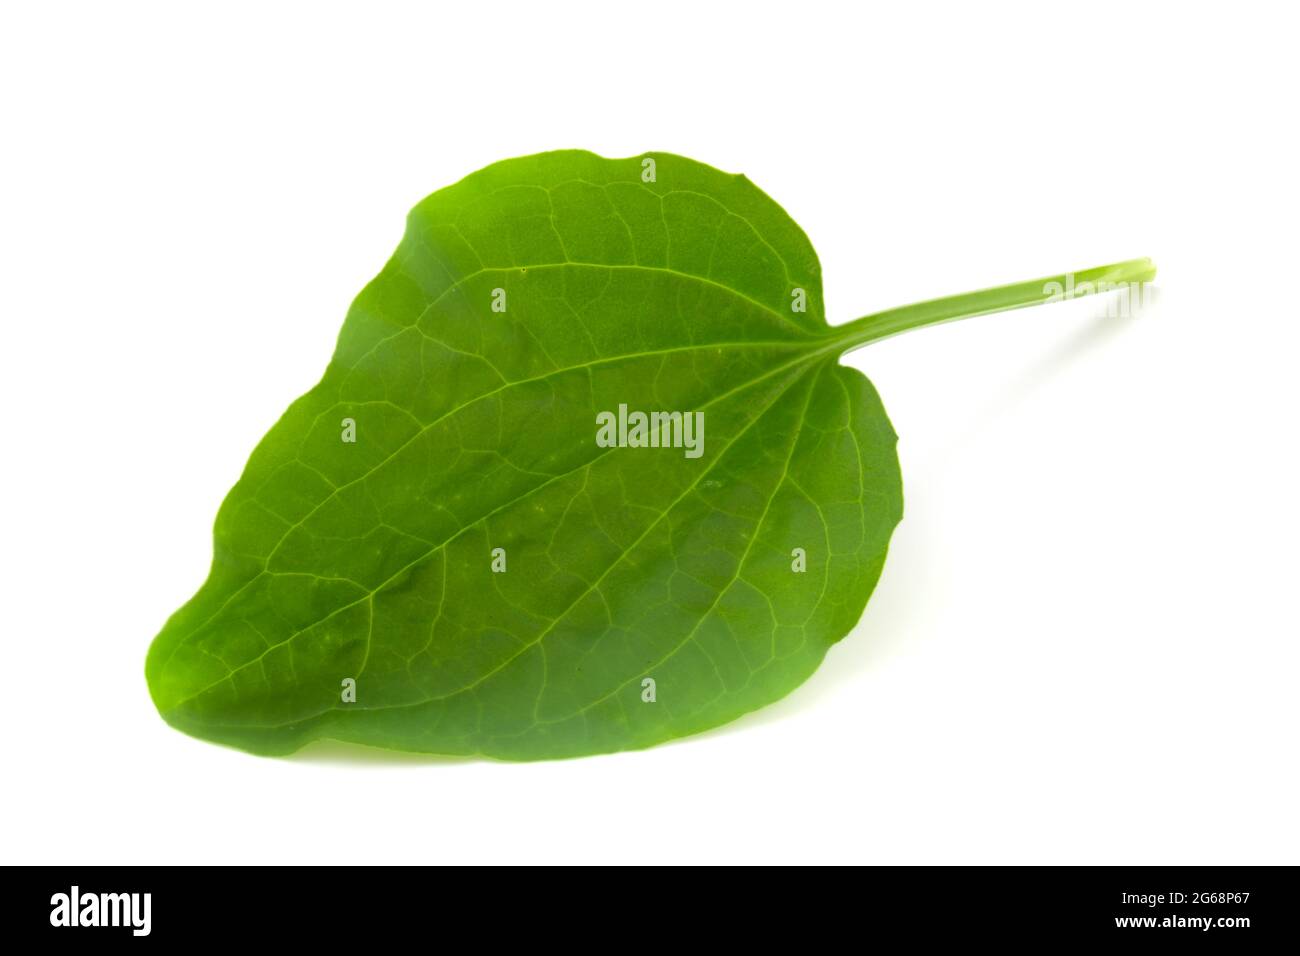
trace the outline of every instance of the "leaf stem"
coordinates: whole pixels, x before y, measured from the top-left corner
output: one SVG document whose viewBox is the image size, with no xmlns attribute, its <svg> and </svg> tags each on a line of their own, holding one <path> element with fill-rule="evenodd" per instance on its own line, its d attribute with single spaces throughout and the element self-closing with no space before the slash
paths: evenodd
<svg viewBox="0 0 1300 956">
<path fill-rule="evenodd" d="M 969 317 L 1048 303 L 1123 288 L 1130 283 L 1144 283 L 1154 279 L 1157 270 L 1149 258 L 1140 258 L 1094 268 L 930 300 L 865 316 L 832 329 L 833 340 L 845 351 L 916 328 Z"/>
</svg>

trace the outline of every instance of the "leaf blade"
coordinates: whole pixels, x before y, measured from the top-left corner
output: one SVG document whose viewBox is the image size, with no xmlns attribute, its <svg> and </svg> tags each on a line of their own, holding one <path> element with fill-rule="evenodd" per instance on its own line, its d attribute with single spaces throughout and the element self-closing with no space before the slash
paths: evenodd
<svg viewBox="0 0 1300 956">
<path fill-rule="evenodd" d="M 717 581 L 696 599 L 686 578 L 673 581 L 684 606 L 645 604 L 677 558 L 671 537 L 647 549 L 609 595 L 601 582 L 624 560 L 619 543 L 639 543 L 703 482 L 763 417 L 746 415 L 755 401 L 782 408 L 796 382 L 808 378 L 805 412 L 823 412 L 849 394 L 821 311 L 820 269 L 802 231 L 746 180 L 658 153 L 659 172 L 696 212 L 659 201 L 662 244 L 640 176 L 641 162 L 565 152 L 498 163 L 417 205 L 396 255 L 353 305 L 326 376 L 268 433 L 218 515 L 213 573 L 194 600 L 174 616 L 152 647 L 146 672 L 160 712 L 180 729 L 261 752 L 284 753 L 320 736 L 440 753 L 480 753 L 522 759 L 645 746 L 730 719 L 796 687 L 858 616 L 842 613 L 827 622 L 816 661 L 794 659 L 751 692 L 730 691 L 716 663 L 722 703 L 707 697 L 707 669 L 692 649 L 692 665 L 669 677 L 677 697 L 630 709 L 625 690 L 643 655 L 704 627 L 717 657 L 730 653 L 716 607 L 745 618 Z M 709 440 L 725 450 L 701 466 L 657 452 L 649 482 L 642 449 L 594 450 L 591 412 L 623 403 L 638 408 L 708 409 Z M 697 509 L 678 528 L 703 577 L 727 560 L 698 537 L 729 506 L 746 506 L 748 481 L 764 469 L 770 435 L 727 472 L 721 500 Z M 863 565 L 878 569 L 901 502 L 893 434 L 872 390 L 861 436 L 885 467 L 872 479 L 890 492 Z M 830 591 L 839 606 L 861 609 L 875 576 L 838 580 Z M 564 616 L 591 594 L 623 601 L 603 625 L 589 607 L 576 625 L 561 627 Z M 490 574 L 486 556 L 498 543 L 542 578 Z M 330 429 L 340 415 L 364 423 L 365 447 L 343 448 Z M 660 615 L 621 644 L 610 637 L 644 605 Z M 788 311 L 791 279 L 806 283 L 808 312 Z M 357 704 L 338 702 L 338 680 L 349 675 L 359 683 Z M 543 218 L 553 225 L 555 245 L 542 249 L 535 235 Z M 494 315 L 489 306 L 494 288 L 504 288 L 508 311 Z M 531 176 L 548 183 L 544 208 Z M 777 514 L 793 524 L 791 502 Z M 793 460 L 802 425 L 788 447 Z"/>
</svg>

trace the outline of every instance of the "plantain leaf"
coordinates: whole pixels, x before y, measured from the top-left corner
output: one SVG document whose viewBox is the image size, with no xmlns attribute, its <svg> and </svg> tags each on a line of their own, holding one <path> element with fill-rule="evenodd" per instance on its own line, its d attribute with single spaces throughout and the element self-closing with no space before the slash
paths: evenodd
<svg viewBox="0 0 1300 956">
<path fill-rule="evenodd" d="M 856 622 L 879 575 L 903 503 L 894 432 L 868 379 L 837 362 L 845 349 L 913 325 L 954 317 L 927 302 L 925 315 L 886 313 L 831 330 L 823 316 L 819 261 L 806 237 L 782 209 L 746 179 L 667 153 L 616 160 L 566 150 L 499 162 L 431 196 L 413 210 L 396 254 L 353 303 L 321 383 L 292 404 L 259 445 L 217 515 L 211 576 L 152 644 L 145 669 L 153 699 L 166 721 L 187 733 L 265 754 L 285 754 L 321 737 L 420 752 L 534 759 L 639 748 L 713 727 L 778 699 L 803 682 Z M 1047 300 L 1027 289 L 962 314 Z"/>
</svg>

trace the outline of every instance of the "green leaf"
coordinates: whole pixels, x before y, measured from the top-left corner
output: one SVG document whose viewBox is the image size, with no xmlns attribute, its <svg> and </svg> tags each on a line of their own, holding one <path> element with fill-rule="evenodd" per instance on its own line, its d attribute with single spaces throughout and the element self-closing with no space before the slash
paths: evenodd
<svg viewBox="0 0 1300 956">
<path fill-rule="evenodd" d="M 857 621 L 880 572 L 903 502 L 894 433 L 870 381 L 837 362 L 843 351 L 909 327 L 1048 300 L 1043 280 L 913 306 L 831 328 L 824 320 L 819 262 L 806 236 L 778 205 L 745 179 L 666 153 L 616 160 L 567 150 L 499 162 L 429 197 L 413 210 L 396 254 L 353 303 L 321 383 L 296 401 L 260 443 L 218 513 L 211 576 L 155 638 L 145 666 L 151 693 L 163 718 L 186 733 L 265 754 L 285 754 L 321 737 L 420 752 L 534 759 L 639 748 L 714 727 L 780 698 L 804 681 Z M 635 412 L 682 412 L 657 448 L 598 442 L 598 421 L 636 421 Z M 1147 260 L 1076 275 L 1130 282 L 1151 277 Z"/>
</svg>

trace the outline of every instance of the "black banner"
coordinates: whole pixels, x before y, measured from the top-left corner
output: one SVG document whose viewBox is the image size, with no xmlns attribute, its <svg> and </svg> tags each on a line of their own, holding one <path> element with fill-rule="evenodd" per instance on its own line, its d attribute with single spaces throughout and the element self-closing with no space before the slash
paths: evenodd
<svg viewBox="0 0 1300 956">
<path fill-rule="evenodd" d="M 15 929 L 85 942 L 246 942 L 254 926 L 258 941 L 335 942 L 351 938 L 409 937 L 440 923 L 487 927 L 492 936 L 535 929 L 541 940 L 559 931 L 607 941 L 625 934 L 630 947 L 648 934 L 667 946 L 700 941 L 720 931 L 742 938 L 797 924 L 806 934 L 815 920 L 836 924 L 825 931 L 935 941 L 1132 941 L 1180 945 L 1198 940 L 1234 947 L 1254 942 L 1285 943 L 1297 936 L 1296 876 L 1293 868 L 869 868 L 808 878 L 803 874 L 763 873 L 758 884 L 738 874 L 646 878 L 646 874 L 627 874 L 615 880 L 578 873 L 506 880 L 420 868 L 198 868 L 83 868 L 9 869 L 6 924 Z"/>
</svg>

